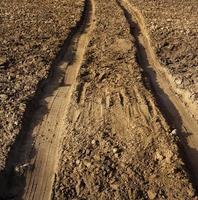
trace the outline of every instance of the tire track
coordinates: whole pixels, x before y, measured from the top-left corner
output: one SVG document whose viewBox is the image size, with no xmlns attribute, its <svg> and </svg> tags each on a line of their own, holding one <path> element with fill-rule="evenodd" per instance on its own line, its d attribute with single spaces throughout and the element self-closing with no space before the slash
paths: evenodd
<svg viewBox="0 0 198 200">
<path fill-rule="evenodd" d="M 87 46 L 88 45 L 90 33 L 93 27 L 93 16 L 94 10 L 89 1 L 86 1 L 84 19 L 82 24 L 78 32 L 74 37 L 68 50 L 75 48 L 75 44 L 77 46 L 76 48 L 75 57 L 71 58 L 70 62 L 75 61 L 71 64 L 67 63 L 67 67 L 65 75 L 63 78 L 62 83 L 64 86 L 60 88 L 60 95 L 55 99 L 54 104 L 49 114 L 53 118 L 47 121 L 51 122 L 55 121 L 53 133 L 57 133 L 55 137 L 51 139 L 49 147 L 47 152 L 43 152 L 38 150 L 38 159 L 35 163 L 35 170 L 37 165 L 38 172 L 29 175 L 27 172 L 26 184 L 27 192 L 25 191 L 24 196 L 23 194 L 24 199 L 50 199 L 54 177 L 54 173 L 56 170 L 58 158 L 58 152 L 60 144 L 61 134 L 65 129 L 64 120 L 67 113 L 67 109 L 75 84 L 78 72 L 83 61 L 83 57 Z M 44 122 L 44 125 L 41 125 L 45 128 L 43 132 L 47 132 L 46 127 L 49 128 L 49 125 Z M 41 169 L 39 171 L 39 166 L 45 158 L 47 160 L 43 164 Z M 36 185 L 33 191 L 28 187 L 32 185 Z M 54 113 L 58 111 L 57 116 L 56 121 L 54 118 Z M 38 149 L 43 149 L 42 145 L 38 144 Z M 62 62 L 64 63 L 60 67 L 64 68 L 66 63 Z M 50 153 L 54 153 L 54 158 L 51 157 Z M 66 52 L 66 58 L 70 53 L 71 52 Z M 56 104 L 61 104 L 56 109 Z M 43 153 L 47 154 L 43 158 Z M 53 107 L 55 108 L 53 113 Z M 43 145 L 46 147 L 46 144 Z"/>
<path fill-rule="evenodd" d="M 130 31 L 132 36 L 135 40 L 137 51 L 137 60 L 139 64 L 142 68 L 144 72 L 143 72 L 148 78 L 153 92 L 159 107 L 164 116 L 171 126 L 173 128 L 178 129 L 178 133 L 182 143 L 182 147 L 184 148 L 184 158 L 188 164 L 188 167 L 194 177 L 192 178 L 195 185 L 198 186 L 198 136 L 197 134 L 198 130 L 198 126 L 195 120 L 190 113 L 192 113 L 195 111 L 188 110 L 181 99 L 175 95 L 175 90 L 169 81 L 165 72 L 158 60 L 151 45 L 150 39 L 144 23 L 143 18 L 140 12 L 133 6 L 132 6 L 128 0 L 123 0 L 121 1 L 117 0 L 117 2 L 122 9 L 126 18 L 126 19 L 130 26 Z"/>
<path fill-rule="evenodd" d="M 194 192 L 190 193 L 192 187 L 187 177 L 180 158 L 178 154 L 178 149 L 175 144 L 174 137 L 170 136 L 170 128 L 156 106 L 156 102 L 150 92 L 145 88 L 141 74 L 141 69 L 136 60 L 136 47 L 134 37 L 132 38 L 130 32 L 130 27 L 125 18 L 123 12 L 114 0 L 107 1 L 101 0 L 96 2 L 96 26 L 92 34 L 92 38 L 86 52 L 86 60 L 83 65 L 79 74 L 80 83 L 72 97 L 73 101 L 70 104 L 66 122 L 67 124 L 59 166 L 53 190 L 53 199 L 102 199 L 106 198 L 111 199 L 185 199 L 191 199 Z M 84 96 L 82 91 L 85 84 L 89 85 L 87 86 Z M 175 169 L 181 169 L 180 173 L 175 173 Z M 155 194 L 150 196 L 150 191 Z"/>
<path fill-rule="evenodd" d="M 19 145 L 14 148 L 17 149 L 22 148 L 24 152 L 21 154 L 13 154 L 13 156 L 17 156 L 20 158 L 13 158 L 13 163 L 9 164 L 12 165 L 21 167 L 24 163 L 28 163 L 28 168 L 24 170 L 21 178 L 15 171 L 14 173 L 14 177 L 7 182 L 11 182 L 14 180 L 12 184 L 7 184 L 6 193 L 4 196 L 7 198 L 13 196 L 17 199 L 21 199 L 22 198 L 28 200 L 46 200 L 51 198 L 51 195 L 54 178 L 58 164 L 59 158 L 59 153 L 61 146 L 61 139 L 65 129 L 65 119 L 72 94 L 73 91 L 76 86 L 76 79 L 80 68 L 83 62 L 83 58 L 89 41 L 90 35 L 94 27 L 94 18 L 95 8 L 93 0 L 85 0 L 85 4 L 81 19 L 74 32 L 69 36 L 69 40 L 65 49 L 58 58 L 54 71 L 50 78 L 47 82 L 44 89 L 42 97 L 39 102 L 45 105 L 45 109 L 43 109 L 43 105 L 34 115 L 31 124 L 31 129 L 26 133 L 27 137 L 25 143 L 22 147 Z M 33 136 L 34 145 L 28 143 Z M 31 155 L 34 147 L 34 156 Z M 20 185 L 16 182 L 20 180 Z M 24 158 L 30 158 L 30 160 Z"/>
</svg>

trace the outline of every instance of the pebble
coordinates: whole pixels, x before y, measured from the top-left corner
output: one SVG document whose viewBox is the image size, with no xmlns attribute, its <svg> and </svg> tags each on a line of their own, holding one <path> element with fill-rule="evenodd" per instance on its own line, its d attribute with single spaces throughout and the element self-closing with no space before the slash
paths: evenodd
<svg viewBox="0 0 198 200">
<path fill-rule="evenodd" d="M 91 154 L 91 150 L 89 149 L 86 150 L 86 155 L 90 156 L 89 155 Z"/>
<path fill-rule="evenodd" d="M 1 24 L 5 30 L 2 33 L 0 60 L 1 82 L 0 103 L 1 103 L 0 114 L 2 118 L 0 128 L 0 137 L 4 139 L 1 144 L 0 155 L 1 160 L 0 167 L 2 169 L 11 145 L 14 141 L 16 135 L 19 134 L 19 130 L 22 118 L 25 111 L 25 105 L 19 105 L 20 102 L 28 103 L 37 88 L 37 83 L 45 78 L 49 75 L 50 66 L 58 51 L 62 42 L 66 36 L 63 31 L 58 29 L 59 25 L 55 22 L 59 21 L 66 30 L 76 25 L 81 14 L 81 7 L 71 4 L 71 10 L 76 8 L 77 12 L 73 12 L 74 19 L 70 19 L 71 12 L 69 11 L 65 13 L 66 6 L 64 1 L 60 2 L 56 1 L 49 5 L 49 9 L 46 8 L 46 5 L 34 6 L 35 3 L 31 2 L 31 3 L 24 2 L 22 11 L 18 6 L 12 6 L 6 9 L 6 5 L 10 3 L 5 2 L 5 17 L 10 21 L 9 26 L 7 23 Z M 46 20 L 41 17 L 40 13 L 44 9 L 47 14 L 52 14 L 51 19 L 47 20 L 47 24 L 45 24 Z M 54 16 L 51 11 L 55 5 L 60 12 L 60 16 Z M 57 33 L 51 37 L 51 29 L 52 26 L 57 29 Z M 5 115 L 13 113 L 17 114 L 14 120 L 9 116 Z M 32 14 L 29 14 L 29 6 L 33 6 Z M 34 26 L 37 21 L 39 29 Z M 43 52 L 42 47 L 47 47 Z M 14 22 L 17 18 L 17 26 Z M 23 31 L 21 31 L 21 26 L 23 26 Z M 29 27 L 33 27 L 30 32 Z M 13 3 L 13 5 L 17 5 L 17 3 Z M 64 23 L 65 19 L 68 23 Z M 6 70 L 1 70 L 5 68 Z"/>
<path fill-rule="evenodd" d="M 96 140 L 92 140 L 91 143 L 93 145 L 97 144 L 96 143 Z"/>
<path fill-rule="evenodd" d="M 92 140 L 91 143 L 93 146 L 99 146 L 100 144 L 101 143 L 97 140 Z"/>
<path fill-rule="evenodd" d="M 175 78 L 175 82 L 177 85 L 181 85 L 183 81 L 181 78 L 177 78 L 176 80 Z"/>
<path fill-rule="evenodd" d="M 119 154 L 117 152 L 115 155 L 116 158 L 119 158 Z"/>
<path fill-rule="evenodd" d="M 117 153 L 118 152 L 118 148 L 113 148 L 113 153 Z"/>
<path fill-rule="evenodd" d="M 4 66 L 2 65 L 6 64 L 7 60 L 6 56 L 0 56 L 0 66 Z"/>
<path fill-rule="evenodd" d="M 174 136 L 176 136 L 178 131 L 176 130 L 178 129 L 173 129 L 170 134 Z"/>
<path fill-rule="evenodd" d="M 76 164 L 79 165 L 80 164 L 80 160 L 76 160 Z"/>
<path fill-rule="evenodd" d="M 84 163 L 84 165 L 88 168 L 92 167 L 91 166 L 91 162 L 90 162 L 86 160 L 82 162 Z"/>
<path fill-rule="evenodd" d="M 0 94 L 0 99 L 4 101 L 8 99 L 8 96 L 5 94 Z"/>
<path fill-rule="evenodd" d="M 96 161 L 100 161 L 101 157 L 100 159 L 100 155 L 97 154 L 93 156 Z"/>
<path fill-rule="evenodd" d="M 110 185 L 112 189 L 117 190 L 119 189 L 119 184 L 117 183 L 111 183 Z"/>
<path fill-rule="evenodd" d="M 25 171 L 32 168 L 32 165 L 28 163 L 24 163 L 26 164 L 20 165 L 15 167 L 15 171 L 18 175 L 22 175 Z"/>
<path fill-rule="evenodd" d="M 149 198 L 150 199 L 152 200 L 153 198 L 154 200 L 157 195 L 156 193 L 150 190 L 149 189 L 147 193 Z"/>
<path fill-rule="evenodd" d="M 0 69 L 5 69 L 6 67 L 2 65 L 0 65 Z"/>
<path fill-rule="evenodd" d="M 162 161 L 163 160 L 163 156 L 158 152 L 156 152 L 155 157 L 156 160 Z"/>
</svg>

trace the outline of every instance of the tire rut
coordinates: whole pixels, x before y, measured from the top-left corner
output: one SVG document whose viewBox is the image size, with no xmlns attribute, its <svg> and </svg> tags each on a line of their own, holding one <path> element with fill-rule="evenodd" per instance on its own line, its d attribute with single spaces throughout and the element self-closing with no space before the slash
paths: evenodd
<svg viewBox="0 0 198 200">
<path fill-rule="evenodd" d="M 11 198 L 32 200 L 35 199 L 46 200 L 51 198 L 52 189 L 57 166 L 58 166 L 59 156 L 59 152 L 61 148 L 61 141 L 62 135 L 65 129 L 65 119 L 72 94 L 73 91 L 76 85 L 76 81 L 83 59 L 89 41 L 90 35 L 94 26 L 94 17 L 95 9 L 93 0 L 85 0 L 84 10 L 81 18 L 78 24 L 72 31 L 65 42 L 64 46 L 57 58 L 54 64 L 54 69 L 49 78 L 42 87 L 41 94 L 37 100 L 38 101 L 39 109 L 34 112 L 31 120 L 29 123 L 30 128 L 24 133 L 24 137 L 20 138 L 20 141 L 17 141 L 9 157 L 7 167 L 8 171 L 5 172 L 4 177 L 4 191 L 2 191 L 2 197 L 7 199 Z"/>
<path fill-rule="evenodd" d="M 140 12 L 127 0 L 117 0 L 118 4 L 123 11 L 126 19 L 130 26 L 130 31 L 133 38 L 135 38 L 136 47 L 137 51 L 136 56 L 138 64 L 142 67 L 144 75 L 148 78 L 149 84 L 152 88 L 146 87 L 150 90 L 151 89 L 155 97 L 159 107 L 162 113 L 171 127 L 178 130 L 178 136 L 180 137 L 182 145 L 182 152 L 188 168 L 190 172 L 190 175 L 193 175 L 192 179 L 196 188 L 198 185 L 198 150 L 198 135 L 197 137 L 198 126 L 196 121 L 190 113 L 194 112 L 186 107 L 181 99 L 175 93 L 175 88 L 171 84 L 167 76 L 166 71 L 162 67 L 159 62 L 155 54 L 150 41 L 149 35 L 146 29 L 143 18 Z M 144 85 L 148 85 L 146 81 Z"/>
</svg>

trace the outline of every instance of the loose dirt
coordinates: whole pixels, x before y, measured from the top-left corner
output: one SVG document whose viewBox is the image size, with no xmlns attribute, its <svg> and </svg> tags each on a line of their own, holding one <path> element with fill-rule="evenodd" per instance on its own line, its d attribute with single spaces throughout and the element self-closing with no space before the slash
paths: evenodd
<svg viewBox="0 0 198 200">
<path fill-rule="evenodd" d="M 29 118 L 28 110 L 33 107 L 37 107 L 37 100 L 33 101 L 39 83 L 40 86 L 43 79 L 44 81 L 50 74 L 52 63 L 63 45 L 64 41 L 68 35 L 72 27 L 75 27 L 81 16 L 83 7 L 83 1 L 68 0 L 68 1 L 63 0 L 59 1 L 49 0 L 36 0 L 32 2 L 25 0 L 6 1 L 0 1 L 0 45 L 0 127 L 0 171 L 5 170 L 6 161 L 11 148 L 15 142 L 17 137 L 22 134 L 24 127 L 21 126 L 30 122 L 31 116 Z"/>
<path fill-rule="evenodd" d="M 58 172 L 55 183 L 53 199 L 80 199 L 84 198 L 93 199 L 156 199 L 171 198 L 169 199 L 195 198 L 191 189 L 186 187 L 188 185 L 185 173 L 180 171 L 182 167 L 181 161 L 178 157 L 178 149 L 173 144 L 174 139 L 170 133 L 171 131 L 156 106 L 155 100 L 143 85 L 143 81 L 149 86 L 149 81 L 147 77 L 141 76 L 148 73 L 144 72 L 145 63 L 148 64 L 147 57 L 147 52 L 142 52 L 139 46 L 141 44 L 136 34 L 137 28 L 134 21 L 130 21 L 128 8 L 119 1 L 109 1 L 108 4 L 104 1 L 96 1 L 96 27 L 93 32 L 92 37 L 86 53 L 86 59 L 82 65 L 78 80 L 78 85 L 73 95 L 69 110 L 70 115 L 66 119 L 66 131 L 62 149 Z M 180 183 L 181 179 L 187 190 L 182 193 Z M 113 11 L 109 15 L 109 10 Z"/>
<path fill-rule="evenodd" d="M 182 100 L 179 96 L 175 95 L 175 87 L 172 87 L 172 84 L 170 83 L 165 70 L 160 64 L 156 57 L 151 44 L 148 32 L 141 13 L 126 0 L 124 0 L 126 8 L 125 12 L 132 27 L 135 29 L 134 36 L 136 39 L 137 47 L 139 51 L 139 62 L 149 77 L 153 88 L 158 101 L 162 112 L 171 126 L 178 129 L 181 135 L 181 139 L 184 143 L 183 147 L 186 148 L 187 160 L 191 163 L 193 174 L 195 174 L 196 181 L 198 184 L 197 170 L 198 156 L 197 152 L 198 148 L 198 143 L 195 142 L 198 141 L 197 130 L 198 132 L 198 125 L 194 118 L 190 113 L 194 112 L 197 117 L 198 113 L 193 110 L 193 111 L 186 107 Z M 133 16 L 129 14 L 133 12 Z M 135 21 L 133 21 L 133 17 Z"/>
<path fill-rule="evenodd" d="M 59 158 L 58 150 L 60 150 L 60 146 L 62 137 L 62 134 L 65 130 L 64 122 L 67 112 L 68 105 L 70 101 L 71 95 L 75 85 L 77 75 L 81 65 L 86 47 L 89 41 L 89 37 L 93 28 L 94 5 L 92 9 L 89 1 L 86 1 L 84 13 L 83 12 L 81 23 L 76 33 L 72 38 L 69 45 L 63 60 L 61 60 L 59 66 L 58 64 L 57 69 L 60 69 L 63 76 L 62 82 L 63 86 L 60 87 L 51 95 L 45 99 L 49 110 L 48 114 L 44 118 L 41 123 L 34 128 L 33 132 L 33 136 L 35 131 L 35 135 L 40 135 L 43 137 L 36 137 L 34 147 L 37 152 L 36 156 L 30 162 L 34 167 L 33 171 L 27 172 L 26 179 L 26 186 L 24 192 L 23 199 L 50 199 L 56 168 L 58 164 Z M 56 80 L 57 78 L 57 74 L 55 74 L 55 82 L 50 82 L 48 83 L 54 87 L 59 86 L 60 80 Z M 51 88 L 47 88 L 46 95 L 47 97 L 52 92 Z M 72 51 L 74 55 L 70 56 Z"/>
<path fill-rule="evenodd" d="M 70 32 L 62 48 L 54 62 L 49 77 L 38 88 L 38 95 L 33 100 L 37 102 L 36 110 L 27 111 L 29 122 L 25 121 L 25 127 L 20 136 L 16 141 L 8 158 L 5 170 L 1 174 L 1 183 L 0 194 L 2 199 L 41 199 L 45 200 L 50 199 L 155 199 L 198 199 L 194 188 L 198 182 L 197 171 L 198 164 L 197 143 L 197 136 L 198 126 L 195 119 L 197 114 L 196 110 L 192 111 L 191 102 L 187 105 L 183 103 L 182 96 L 176 96 L 177 88 L 170 81 L 169 75 L 157 57 L 143 15 L 129 0 L 85 0 L 78 3 L 83 6 L 81 17 L 73 28 L 71 27 Z M 0 65 L 6 61 L 2 56 Z M 178 146 L 183 148 L 182 153 Z"/>
<path fill-rule="evenodd" d="M 159 1 L 157 2 L 152 0 L 148 1 L 143 0 L 137 1 L 130 0 L 133 6 L 137 7 L 141 13 L 144 17 L 145 25 L 147 28 L 151 41 L 150 41 L 157 57 L 159 62 L 166 72 L 166 76 L 171 85 L 174 89 L 174 91 L 181 99 L 185 105 L 186 108 L 190 107 L 190 112 L 193 118 L 198 122 L 198 102 L 197 93 L 198 89 L 197 85 L 198 61 L 197 57 L 198 51 L 198 37 L 197 39 L 198 25 L 197 20 L 198 16 L 196 11 L 198 7 L 198 3 L 196 0 L 178 1 Z"/>
<path fill-rule="evenodd" d="M 9 184 L 6 193 L 10 196 L 21 199 L 19 193 L 22 193 L 23 199 L 50 199 L 54 177 L 59 158 L 58 153 L 61 144 L 62 134 L 65 129 L 64 122 L 65 117 L 67 114 L 67 109 L 75 83 L 77 75 L 81 65 L 86 47 L 89 41 L 89 37 L 93 28 L 94 4 L 90 5 L 90 1 L 86 1 L 80 22 L 79 24 L 71 34 L 70 39 L 66 42 L 64 52 L 61 52 L 61 58 L 63 53 L 64 53 L 62 60 L 59 55 L 59 60 L 56 64 L 52 77 L 48 79 L 42 92 L 43 93 L 42 98 L 40 101 L 41 107 L 36 112 L 33 118 L 30 131 L 26 135 L 26 142 L 23 141 L 23 146 L 16 147 L 16 152 L 19 148 L 23 148 L 24 153 L 17 154 L 18 158 L 12 164 L 19 167 L 26 163 L 31 167 L 24 169 L 23 174 L 25 180 L 20 184 L 15 185 L 20 179 L 15 166 L 15 177 L 12 177 L 14 184 Z M 25 182 L 25 187 L 23 188 L 23 182 Z M 30 145 L 30 140 L 34 143 Z M 34 155 L 30 155 L 34 152 L 35 151 Z M 32 156 L 31 160 L 28 159 Z"/>
</svg>

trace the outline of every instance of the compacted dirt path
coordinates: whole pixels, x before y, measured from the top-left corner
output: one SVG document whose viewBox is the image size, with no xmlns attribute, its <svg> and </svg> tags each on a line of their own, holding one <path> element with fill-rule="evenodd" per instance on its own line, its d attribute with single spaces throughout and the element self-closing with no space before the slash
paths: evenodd
<svg viewBox="0 0 198 200">
<path fill-rule="evenodd" d="M 85 59 L 79 73 L 78 82 L 68 109 L 70 114 L 66 118 L 66 126 L 59 166 L 54 185 L 53 199 L 171 199 L 195 199 L 191 185 L 187 180 L 187 175 L 184 171 L 183 164 L 179 157 L 178 150 L 173 135 L 164 118 L 157 107 L 156 101 L 149 90 L 150 86 L 148 73 L 144 68 L 149 63 L 147 52 L 140 50 L 141 44 L 137 35 L 137 26 L 130 16 L 128 8 L 124 2 L 111 0 L 107 2 L 104 0 L 98 0 L 96 3 L 96 25 L 86 52 Z"/>
</svg>

